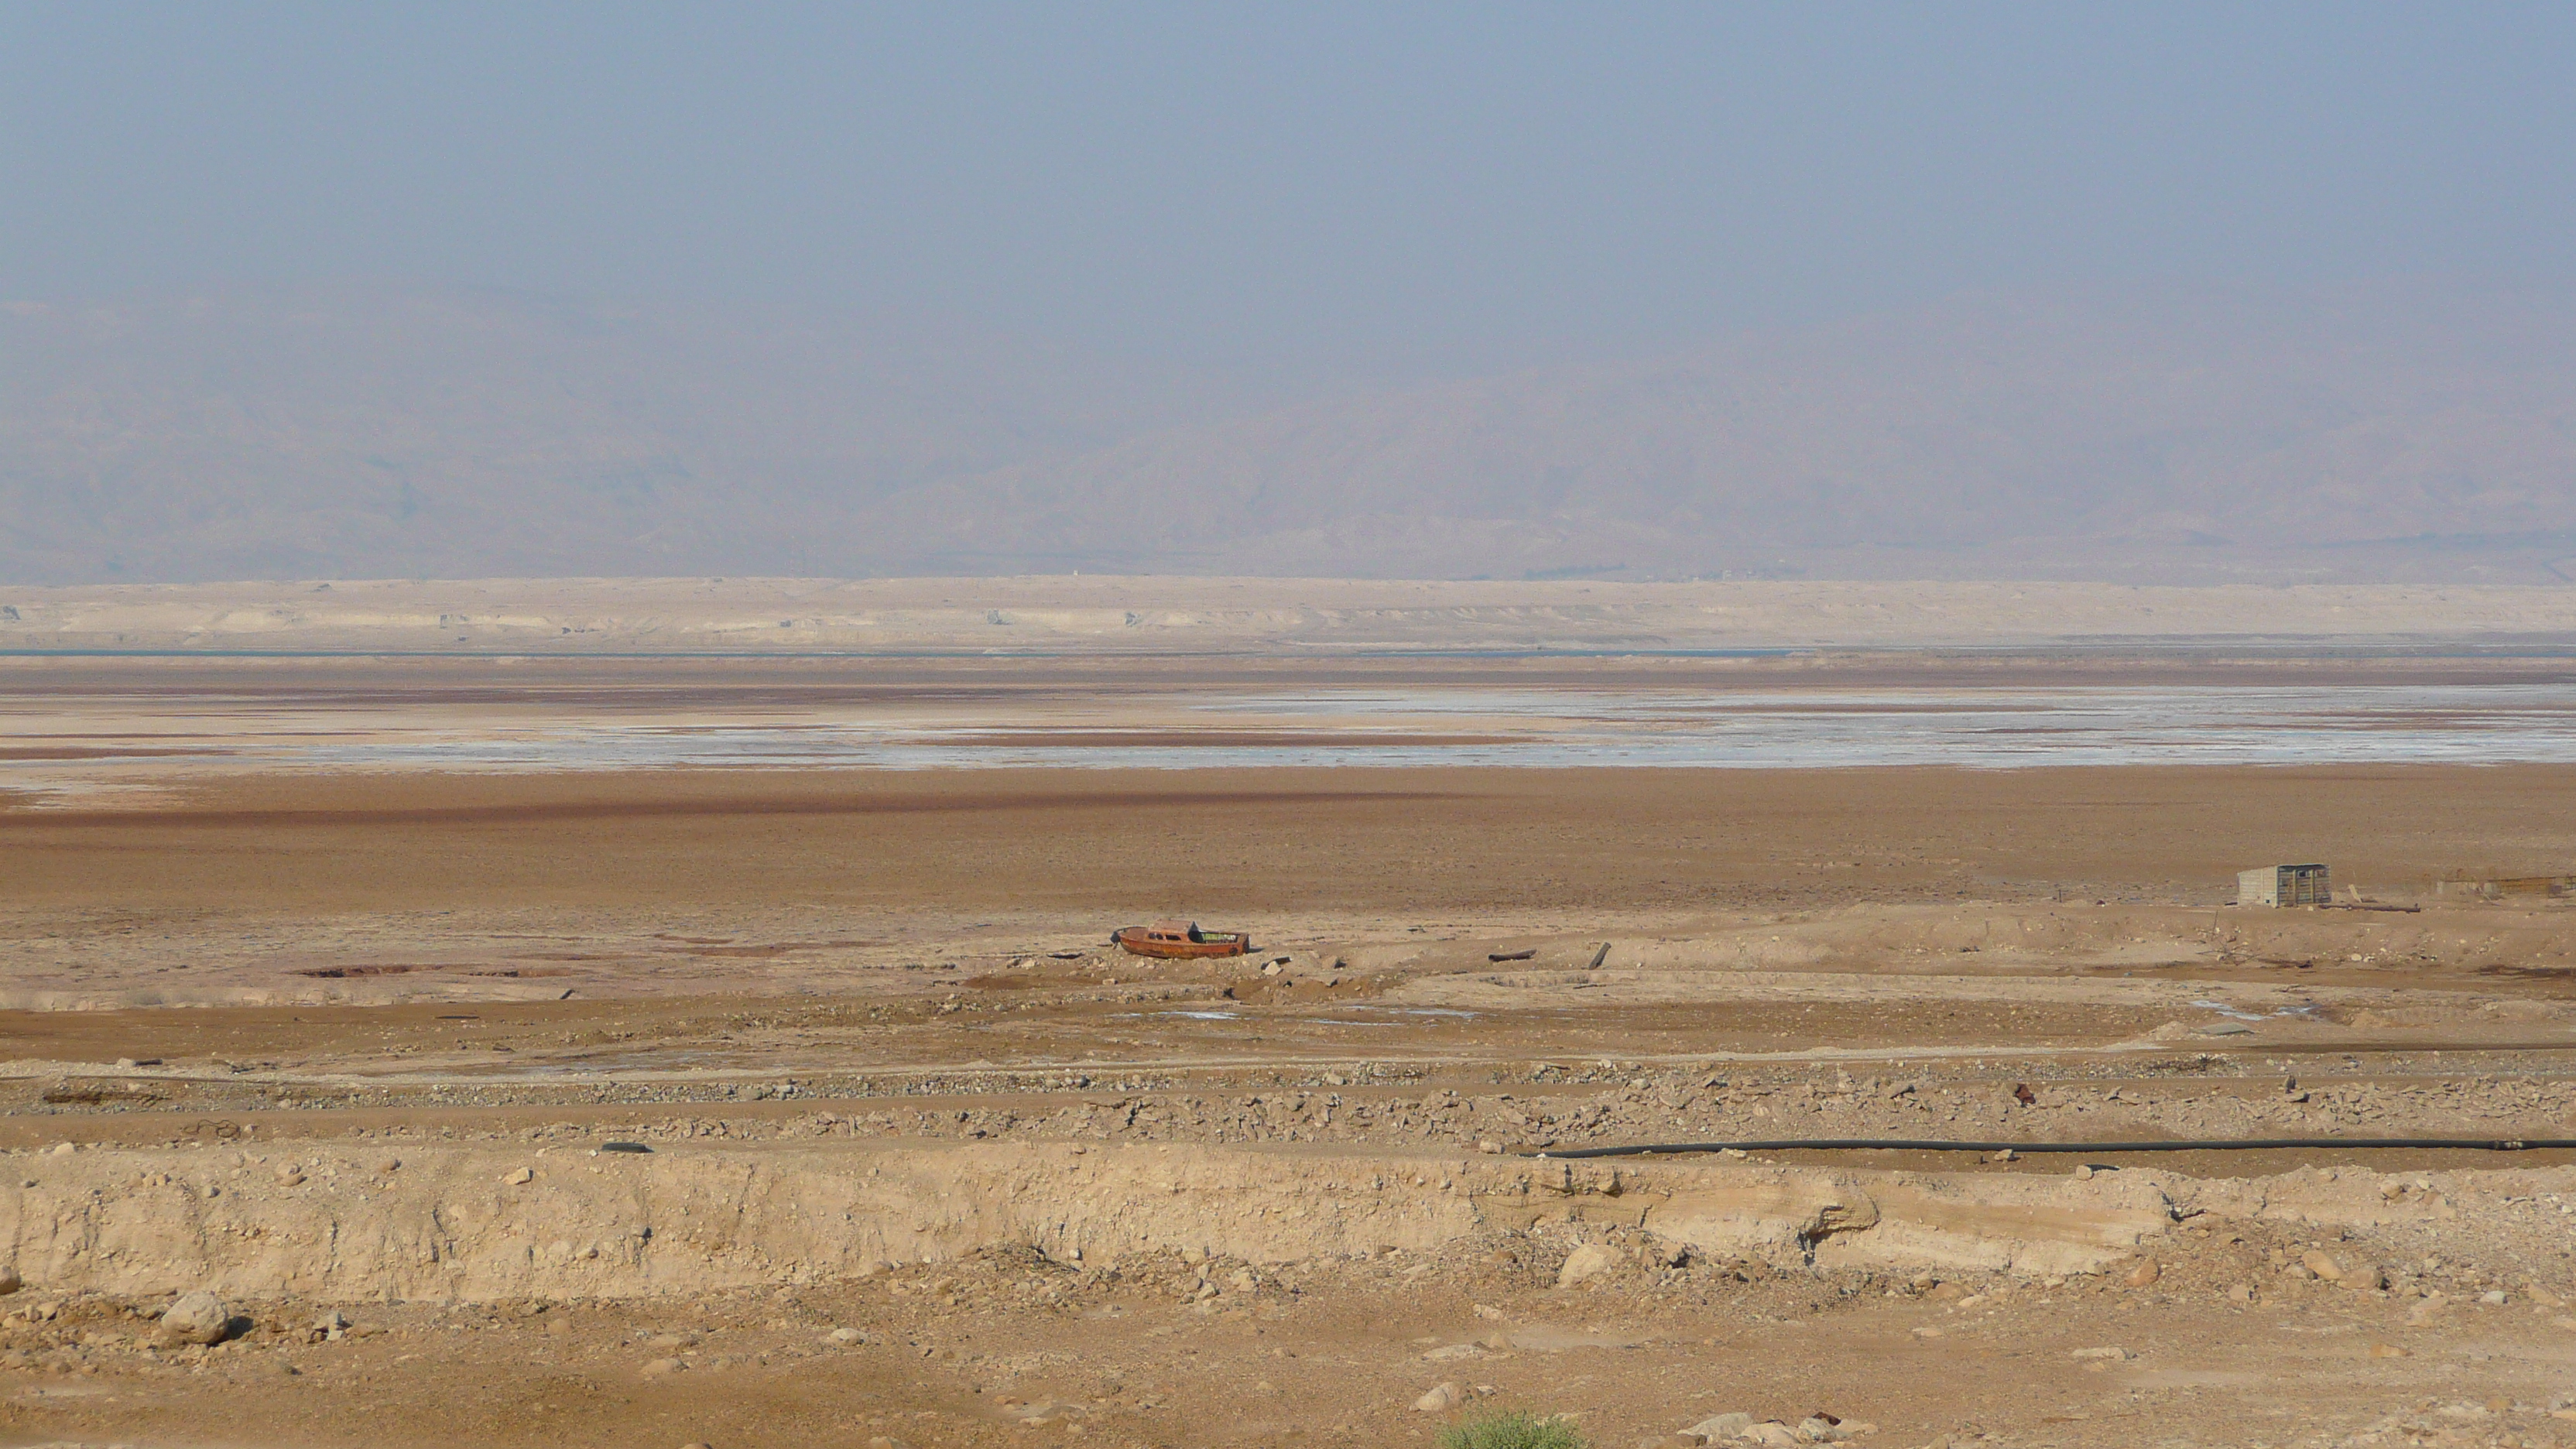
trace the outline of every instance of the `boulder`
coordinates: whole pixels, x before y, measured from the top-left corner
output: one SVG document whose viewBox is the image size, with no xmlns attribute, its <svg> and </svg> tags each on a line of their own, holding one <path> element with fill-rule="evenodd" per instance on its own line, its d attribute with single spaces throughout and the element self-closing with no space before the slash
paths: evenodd
<svg viewBox="0 0 2576 1449">
<path fill-rule="evenodd" d="M 1568 1287 L 1600 1275 L 1617 1265 L 1620 1255 L 1614 1250 L 1601 1244 L 1584 1244 L 1573 1250 L 1559 1270 L 1558 1287 Z"/>
<path fill-rule="evenodd" d="M 168 1335 L 183 1343 L 210 1345 L 221 1341 L 229 1334 L 233 1316 L 227 1304 L 213 1293 L 201 1290 L 182 1295 L 165 1310 L 160 1319 L 162 1329 Z"/>
<path fill-rule="evenodd" d="M 1462 1385 L 1454 1381 L 1448 1381 L 1440 1384 L 1420 1396 L 1414 1403 L 1415 1410 L 1428 1413 L 1442 1413 L 1453 1409 L 1465 1401 L 1466 1393 Z"/>
</svg>

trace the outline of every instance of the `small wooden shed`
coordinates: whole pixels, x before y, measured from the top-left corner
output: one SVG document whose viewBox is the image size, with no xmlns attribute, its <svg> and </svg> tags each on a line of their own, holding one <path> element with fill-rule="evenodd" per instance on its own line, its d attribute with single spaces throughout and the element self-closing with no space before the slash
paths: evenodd
<svg viewBox="0 0 2576 1449">
<path fill-rule="evenodd" d="M 2332 900 L 2328 868 L 2325 864 L 2285 864 L 2243 871 L 2239 875 L 2237 905 L 2282 907 L 2326 904 Z"/>
</svg>

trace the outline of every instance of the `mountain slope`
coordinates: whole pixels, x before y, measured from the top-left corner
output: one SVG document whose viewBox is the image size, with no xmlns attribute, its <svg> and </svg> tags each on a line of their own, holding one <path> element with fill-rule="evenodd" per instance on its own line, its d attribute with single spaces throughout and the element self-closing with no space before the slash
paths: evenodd
<svg viewBox="0 0 2576 1449">
<path fill-rule="evenodd" d="M 561 305 L 497 296 L 346 289 L 168 304 L 0 309 L 0 580 L 25 583 L 273 577 L 1134 572 L 1456 577 L 1716 575 L 2554 581 L 2576 574 L 2576 317 L 2566 300 L 2414 288 L 2287 298 L 2221 293 L 1967 300 L 1915 313 L 1729 339 L 1684 356 L 1441 382 L 1248 411 L 1209 384 L 1127 374 L 1091 359 L 855 322 Z"/>
<path fill-rule="evenodd" d="M 1717 571 L 2126 573 L 2180 568 L 2206 574 L 2470 571 L 2546 575 L 2545 560 L 2576 553 L 2576 339 L 2566 307 L 2496 299 L 2447 304 L 2381 299 L 2299 308 L 2188 300 L 2044 306 L 1987 303 L 1728 344 L 1685 358 L 1445 384 L 1145 436 L 1088 456 L 951 481 L 888 501 L 888 515 L 925 532 L 956 566 L 1046 549 L 1118 568 L 1225 541 L 1260 572 L 1544 573 L 1610 563 L 1668 576 Z M 938 520 L 970 517 L 1009 523 L 939 533 Z"/>
</svg>

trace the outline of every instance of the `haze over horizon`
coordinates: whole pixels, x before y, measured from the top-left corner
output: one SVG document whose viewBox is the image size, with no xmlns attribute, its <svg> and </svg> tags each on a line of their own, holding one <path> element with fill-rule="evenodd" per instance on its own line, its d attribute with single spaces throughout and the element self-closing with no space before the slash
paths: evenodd
<svg viewBox="0 0 2576 1449">
<path fill-rule="evenodd" d="M 25 6 L 0 27 L 0 581 L 26 584 L 303 576 L 1133 572 L 1656 578 L 1735 576 L 2562 582 L 2576 576 L 2576 224 L 2574 15 L 2541 7 L 2456 14 L 2400 7 L 1716 10 L 957 8 L 910 16 L 789 7 L 740 16 L 672 6 L 417 11 Z"/>
</svg>

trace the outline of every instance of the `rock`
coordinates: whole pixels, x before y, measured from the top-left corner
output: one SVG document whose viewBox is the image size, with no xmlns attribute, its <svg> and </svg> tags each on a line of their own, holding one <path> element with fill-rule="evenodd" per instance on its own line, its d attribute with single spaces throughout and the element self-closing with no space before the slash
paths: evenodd
<svg viewBox="0 0 2576 1449">
<path fill-rule="evenodd" d="M 23 1279 L 14 1265 L 0 1267 L 0 1297 L 19 1292 L 24 1287 Z"/>
<path fill-rule="evenodd" d="M 859 1344 L 865 1342 L 865 1336 L 861 1331 L 847 1327 L 837 1327 L 828 1334 L 829 1341 L 845 1346 Z"/>
<path fill-rule="evenodd" d="M 685 1366 L 678 1358 L 663 1357 L 648 1361 L 642 1367 L 640 1371 L 645 1377 L 659 1377 L 682 1371 Z"/>
<path fill-rule="evenodd" d="M 2358 1267 L 2345 1266 L 2341 1286 L 2358 1291 L 2376 1291 L 2385 1287 L 2387 1282 L 2384 1271 L 2376 1265 L 2363 1265 Z"/>
<path fill-rule="evenodd" d="M 1454 1380 L 1440 1384 L 1420 1396 L 1413 1405 L 1416 1411 L 1430 1413 L 1443 1413 L 1455 1408 L 1466 1400 L 1467 1394 L 1463 1387 Z"/>
<path fill-rule="evenodd" d="M 681 1449 L 712 1449 L 712 1446 L 704 1441 L 691 1441 L 690 1443 L 683 1445 Z"/>
<path fill-rule="evenodd" d="M 2408 1309 L 2406 1316 L 2409 1323 L 2420 1325 L 2439 1315 L 2449 1302 L 2447 1296 L 2437 1290 L 2428 1294 Z"/>
<path fill-rule="evenodd" d="M 1936 1283 L 1928 1288 L 1924 1295 L 1927 1300 L 1937 1302 L 1947 1302 L 1956 1301 L 1968 1296 L 1968 1291 L 1964 1284 L 1944 1281 Z"/>
<path fill-rule="evenodd" d="M 2124 1348 L 2117 1346 L 2103 1346 L 2072 1350 L 2070 1357 L 2079 1360 L 2095 1360 L 2126 1361 L 2134 1356 Z"/>
<path fill-rule="evenodd" d="M 2317 1278 L 2331 1282 L 2340 1282 L 2345 1276 L 2345 1269 L 2333 1256 L 2321 1250 L 2310 1249 L 2301 1255 L 2300 1264 Z"/>
<path fill-rule="evenodd" d="M 1795 1427 L 1795 1436 L 1799 1443 L 1813 1444 L 1838 1442 L 1847 1437 L 1838 1420 L 1830 1420 L 1822 1415 L 1808 1417 Z"/>
<path fill-rule="evenodd" d="M 2369 1346 L 2368 1355 L 2375 1359 L 2394 1359 L 2408 1356 L 2408 1351 L 2400 1347 L 2382 1342 L 2375 1342 Z"/>
<path fill-rule="evenodd" d="M 227 1304 L 211 1292 L 199 1291 L 183 1295 L 172 1303 L 161 1316 L 160 1323 L 164 1333 L 184 1343 L 209 1345 L 222 1341 L 230 1331 L 232 1314 Z"/>
<path fill-rule="evenodd" d="M 1711 1417 L 1689 1427 L 1684 1433 L 1696 1435 L 1705 1440 L 1715 1442 L 1739 1436 L 1755 1422 L 1749 1413 L 1731 1412 Z"/>
<path fill-rule="evenodd" d="M 1562 1265 L 1558 1277 L 1558 1287 L 1569 1287 L 1599 1275 L 1616 1266 L 1620 1257 L 1615 1250 L 1600 1244 L 1586 1244 L 1576 1247 Z"/>
<path fill-rule="evenodd" d="M 1765 1422 L 1752 1425 L 1739 1437 L 1745 1441 L 1771 1449 L 1794 1449 L 1803 1442 L 1795 1431 L 1788 1426 L 1777 1422 Z"/>
<path fill-rule="evenodd" d="M 2239 1282 L 2231 1285 L 2227 1291 L 2227 1296 L 2231 1302 L 2241 1305 L 2251 1304 L 2254 1299 L 2254 1288 L 2248 1283 Z"/>
<path fill-rule="evenodd" d="M 503 1182 L 510 1185 L 523 1185 L 532 1181 L 534 1176 L 532 1168 L 522 1167 L 504 1177 Z"/>
<path fill-rule="evenodd" d="M 2506 1306 L 2509 1301 L 2508 1295 L 2500 1290 L 2491 1290 L 2480 1295 L 2479 1303 L 2491 1306 Z"/>
<path fill-rule="evenodd" d="M 1442 1346 L 1425 1352 L 1422 1356 L 1425 1361 L 1442 1362 L 1475 1356 L 1483 1351 L 1478 1344 L 1468 1343 Z"/>
<path fill-rule="evenodd" d="M 2155 1258 L 2143 1258 L 2122 1275 L 2121 1281 L 2126 1287 L 2141 1288 L 2153 1285 L 2161 1278 L 2161 1265 Z"/>
</svg>

